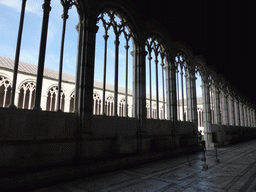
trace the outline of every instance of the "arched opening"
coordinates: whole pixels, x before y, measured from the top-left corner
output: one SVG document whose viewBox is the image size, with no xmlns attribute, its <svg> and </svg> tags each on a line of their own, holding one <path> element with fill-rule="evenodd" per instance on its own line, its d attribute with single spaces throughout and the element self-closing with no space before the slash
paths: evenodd
<svg viewBox="0 0 256 192">
<path fill-rule="evenodd" d="M 187 97 L 187 78 L 188 74 L 186 59 L 185 55 L 183 53 L 179 53 L 175 58 L 175 60 L 177 64 L 176 76 L 176 80 L 177 86 L 176 85 L 177 91 L 177 120 L 184 121 L 186 121 L 187 117 L 185 116 L 188 114 L 184 112 L 186 111 L 188 106 Z"/>
<path fill-rule="evenodd" d="M 146 42 L 145 49 L 147 51 L 146 66 L 146 100 L 148 104 L 149 102 L 149 113 L 147 114 L 147 118 L 160 119 L 166 119 L 166 96 L 165 89 L 166 91 L 165 82 L 165 75 L 164 71 L 165 65 L 165 59 L 166 53 L 161 42 L 160 44 L 159 41 L 155 38 L 148 38 Z M 162 108 L 159 107 L 162 106 Z"/>
<path fill-rule="evenodd" d="M 94 93 L 93 98 L 93 114 L 96 115 L 100 115 L 101 113 L 101 98 L 99 94 L 98 93 Z"/>
<path fill-rule="evenodd" d="M 94 88 L 96 87 L 97 81 L 101 82 L 99 88 L 102 92 L 102 103 L 105 103 L 105 105 L 101 105 L 101 115 L 110 115 L 117 116 L 121 113 L 117 112 L 120 110 L 118 101 L 120 100 L 121 95 L 124 95 L 124 108 L 128 109 L 128 105 L 132 107 L 133 99 L 133 59 L 130 53 L 133 49 L 133 43 L 132 41 L 133 35 L 129 28 L 129 23 L 115 11 L 109 10 L 107 11 L 103 11 L 98 17 L 98 22 L 97 24 L 99 27 L 96 37 L 95 61 L 94 82 Z M 133 117 L 133 113 L 128 113 L 128 110 L 123 110 L 122 116 L 127 117 Z M 105 95 L 111 94 L 115 96 L 110 98 Z M 109 100 L 113 100 L 113 102 Z"/>
<path fill-rule="evenodd" d="M 52 86 L 54 87 L 50 88 L 47 94 L 47 102 L 46 111 L 56 111 L 57 109 L 57 103 L 58 91 L 58 87 L 56 86 Z M 65 95 L 63 91 L 64 90 L 61 90 L 61 94 L 60 107 L 61 105 L 60 110 L 63 111 L 64 111 L 65 101 Z"/>
<path fill-rule="evenodd" d="M 34 102 L 34 99 L 36 86 L 35 82 L 31 81 L 23 83 L 20 87 L 19 99 L 18 104 L 18 108 L 25 109 L 32 109 L 32 106 Z"/>
<path fill-rule="evenodd" d="M 6 107 L 8 106 L 10 102 L 11 90 L 11 83 L 9 79 L 1 75 L 0 76 L 0 107 Z"/>
</svg>

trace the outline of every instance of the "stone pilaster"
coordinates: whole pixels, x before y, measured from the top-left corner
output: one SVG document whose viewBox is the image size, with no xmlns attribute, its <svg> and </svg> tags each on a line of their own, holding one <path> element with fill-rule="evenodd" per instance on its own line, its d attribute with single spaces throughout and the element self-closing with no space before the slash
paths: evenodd
<svg viewBox="0 0 256 192">
<path fill-rule="evenodd" d="M 240 109 L 239 107 L 240 112 L 240 116 L 241 126 L 242 126 L 246 125 L 244 123 L 244 117 L 243 108 L 243 104 L 240 100 L 239 104 L 240 103 L 239 105 Z"/>
<path fill-rule="evenodd" d="M 83 49 L 82 68 L 80 89 L 81 89 L 82 95 L 80 95 L 80 113 L 81 131 L 85 133 L 91 134 L 92 132 L 92 118 L 93 112 L 92 114 L 93 100 L 93 95 L 94 73 L 94 69 L 95 49 L 96 35 L 98 28 L 98 27 L 93 19 L 89 18 L 87 18 L 86 24 L 82 27 L 84 27 L 84 35 L 83 39 L 84 39 Z"/>
<path fill-rule="evenodd" d="M 198 120 L 197 105 L 196 89 L 196 81 L 195 72 L 195 68 L 193 68 L 195 67 L 191 68 L 190 73 L 191 71 L 191 96 L 192 112 L 191 110 L 192 117 L 192 121 L 196 126 L 197 128 L 198 126 Z"/>
<path fill-rule="evenodd" d="M 234 98 L 230 96 L 230 125 L 235 126 L 235 115 L 234 102 Z"/>
<path fill-rule="evenodd" d="M 70 101 L 71 99 L 68 95 L 66 98 L 65 96 L 65 101 L 64 110 L 62 111 L 67 112 L 71 112 L 70 109 Z"/>
<path fill-rule="evenodd" d="M 244 106 L 243 110 L 244 116 L 244 126 L 247 127 L 248 126 L 247 115 L 247 107 L 245 103 Z"/>
<path fill-rule="evenodd" d="M 203 103 L 203 107 L 204 117 L 203 121 L 204 125 L 204 129 L 205 137 L 204 135 L 206 142 L 206 148 L 212 147 L 213 146 L 212 135 L 211 126 L 212 126 L 211 122 L 211 118 L 210 103 L 209 82 L 207 78 L 206 77 L 202 77 L 202 83 L 201 88 L 202 86 Z"/>
<path fill-rule="evenodd" d="M 239 103 L 236 99 L 235 104 L 235 114 L 236 126 L 241 126 L 240 119 L 240 112 L 239 107 Z"/>
<path fill-rule="evenodd" d="M 187 117 L 186 121 L 190 121 L 191 123 L 192 119 L 192 100 L 191 85 L 191 77 L 190 68 L 188 67 L 186 67 L 185 70 L 186 87 L 186 93 L 187 109 Z"/>
<path fill-rule="evenodd" d="M 46 110 L 47 104 L 47 95 L 45 94 L 42 95 L 41 104 L 42 110 Z"/>
<path fill-rule="evenodd" d="M 16 90 L 15 98 L 14 103 L 14 105 L 18 108 L 19 97 L 20 91 L 21 90 Z"/>
<path fill-rule="evenodd" d="M 250 112 L 250 107 L 248 105 L 247 110 L 247 115 L 248 123 L 248 127 L 251 127 L 251 119 L 250 114 L 249 110 Z"/>
<path fill-rule="evenodd" d="M 215 119 L 214 123 L 216 124 L 219 124 L 220 126 L 221 122 L 220 107 L 220 92 L 216 86 L 217 85 L 213 85 L 213 90 L 214 106 L 215 107 L 214 114 L 215 118 L 214 121 Z"/>
<path fill-rule="evenodd" d="M 229 125 L 229 121 L 228 110 L 228 106 L 227 97 L 226 93 L 222 92 L 222 102 L 223 100 L 222 105 L 222 115 L 223 121 L 222 121 L 224 125 Z"/>
<path fill-rule="evenodd" d="M 175 124 L 177 121 L 177 106 L 176 89 L 176 66 L 174 66 L 174 63 L 173 63 L 170 68 L 170 75 L 171 83 L 170 83 L 171 85 L 170 90 L 171 102 L 170 106 L 171 104 L 171 119 Z"/>
<path fill-rule="evenodd" d="M 139 128 L 138 132 L 141 133 L 145 134 L 147 132 L 146 127 L 146 120 L 147 116 L 146 105 L 146 60 L 145 60 L 147 53 L 145 50 L 145 46 L 140 46 L 139 51 L 139 61 L 137 64 L 137 77 L 140 77 L 136 80 L 138 80 L 137 84 L 138 96 L 139 94 L 137 105 L 139 111 L 138 112 L 139 124 Z"/>
</svg>

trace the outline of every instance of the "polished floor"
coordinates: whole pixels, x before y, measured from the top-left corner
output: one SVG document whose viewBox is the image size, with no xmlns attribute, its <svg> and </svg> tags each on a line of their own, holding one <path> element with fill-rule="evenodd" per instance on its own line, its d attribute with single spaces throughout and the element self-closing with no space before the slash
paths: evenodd
<svg viewBox="0 0 256 192">
<path fill-rule="evenodd" d="M 227 191 L 233 192 L 256 191 L 256 140 L 255 140 L 238 144 L 223 148 L 218 148 L 218 158 L 220 162 L 216 162 L 216 153 L 215 149 L 207 150 L 205 155 L 206 157 L 206 161 L 201 161 L 203 153 L 198 153 L 188 156 L 182 156 L 175 158 L 160 161 L 135 167 L 131 169 L 102 174 L 97 176 L 89 177 L 75 181 L 37 190 L 34 192 L 76 192 L 119 191 L 131 192 L 154 191 L 161 191 L 165 192 L 172 191 L 214 191 L 218 192 Z"/>
</svg>

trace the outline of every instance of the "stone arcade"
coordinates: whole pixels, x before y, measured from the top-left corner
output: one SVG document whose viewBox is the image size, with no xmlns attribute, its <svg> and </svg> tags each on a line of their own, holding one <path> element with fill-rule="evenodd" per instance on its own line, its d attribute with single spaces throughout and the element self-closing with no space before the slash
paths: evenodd
<svg viewBox="0 0 256 192">
<path fill-rule="evenodd" d="M 255 138 L 256 134 L 255 108 L 219 75 L 209 67 L 202 56 L 194 56 L 187 46 L 179 42 L 172 42 L 170 36 L 163 27 L 156 22 L 143 21 L 138 13 L 126 2 L 110 1 L 73 1 L 67 0 L 62 2 L 65 7 L 73 6 L 77 8 L 79 16 L 78 32 L 79 36 L 76 79 L 72 78 L 67 74 L 62 74 L 60 69 L 58 84 L 43 86 L 44 76 L 51 79 L 54 74 L 44 69 L 48 22 L 51 9 L 50 0 L 44 0 L 42 33 L 39 53 L 38 68 L 28 69 L 35 74 L 33 78 L 22 82 L 17 79 L 19 60 L 19 47 L 21 42 L 22 20 L 25 12 L 21 11 L 21 20 L 17 46 L 17 51 L 12 75 L 1 71 L 0 82 L 1 106 L 0 110 L 1 154 L 0 163 L 2 174 L 7 176 L 25 170 L 38 170 L 49 167 L 64 167 L 68 165 L 79 165 L 84 168 L 75 169 L 78 176 L 82 172 L 89 172 L 88 163 L 98 160 L 106 160 L 116 157 L 130 157 L 134 155 L 142 155 L 141 161 L 149 161 L 151 157 L 144 154 L 162 151 L 173 151 L 198 145 L 198 112 L 196 90 L 196 73 L 200 74 L 202 81 L 202 95 L 204 136 L 207 148 L 217 145 L 227 145 L 242 139 Z M 111 98 L 109 94 L 109 86 L 103 77 L 102 88 L 102 95 L 93 94 L 98 84 L 94 80 L 96 37 L 100 22 L 103 23 L 106 33 L 104 40 L 104 54 L 106 54 L 108 38 L 108 29 L 113 27 L 115 34 L 115 63 L 113 93 Z M 126 85 L 120 93 L 118 79 L 119 75 L 119 38 L 122 33 L 125 37 L 127 45 L 125 49 L 128 57 L 128 51 L 132 52 L 133 60 L 133 89 L 129 90 Z M 120 161 L 116 166 L 133 164 L 132 159 Z M 76 83 L 74 88 L 67 92 L 64 87 L 68 87 L 71 80 Z M 64 171 L 63 178 L 73 177 L 73 174 Z M 2 64 L 8 65 L 8 59 L 0 57 Z M 22 0 L 22 9 L 25 10 L 26 0 Z M 181 82 L 177 83 L 177 75 L 181 75 Z M 67 8 L 63 18 L 66 22 Z M 155 75 L 151 70 L 155 65 Z M 118 100 L 118 94 L 124 98 Z M 177 89 L 182 90 L 179 96 Z M 186 98 L 183 94 L 186 88 Z M 162 88 L 158 87 L 161 81 Z M 107 65 L 106 59 L 103 66 Z M 21 67 L 19 74 L 23 72 Z"/>
</svg>

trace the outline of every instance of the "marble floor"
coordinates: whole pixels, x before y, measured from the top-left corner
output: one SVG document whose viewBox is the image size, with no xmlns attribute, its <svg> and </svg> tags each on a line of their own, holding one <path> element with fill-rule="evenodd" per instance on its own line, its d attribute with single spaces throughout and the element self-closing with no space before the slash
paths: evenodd
<svg viewBox="0 0 256 192">
<path fill-rule="evenodd" d="M 255 140 L 223 148 L 218 148 L 218 158 L 220 162 L 216 162 L 216 153 L 215 149 L 210 149 L 205 152 L 206 161 L 201 161 L 203 153 L 198 153 L 187 156 L 186 155 L 178 157 L 138 166 L 130 169 L 101 174 L 96 176 L 86 178 L 58 185 L 36 190 L 33 192 L 74 192 L 121 191 L 130 192 L 134 191 L 138 192 L 147 191 L 161 191 L 165 192 L 172 191 L 214 191 L 218 192 L 227 191 L 233 192 L 256 191 L 256 140 Z"/>
</svg>

